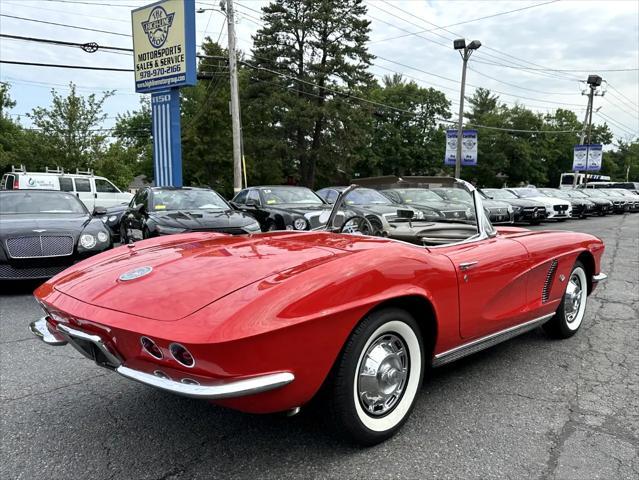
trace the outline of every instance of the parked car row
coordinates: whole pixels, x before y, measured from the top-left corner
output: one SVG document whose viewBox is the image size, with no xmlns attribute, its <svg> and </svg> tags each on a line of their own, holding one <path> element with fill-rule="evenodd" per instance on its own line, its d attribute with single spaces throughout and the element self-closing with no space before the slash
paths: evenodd
<svg viewBox="0 0 639 480">
<path fill-rule="evenodd" d="M 71 192 L 24 189 L 2 190 L 0 238 L 0 279 L 47 278 L 67 267 L 79 259 L 110 248 L 114 242 L 129 243 L 153 237 L 197 231 L 239 234 L 285 230 L 304 231 L 324 228 L 329 220 L 335 200 L 346 191 L 346 186 L 328 187 L 314 192 L 304 186 L 252 186 L 241 191 L 229 202 L 212 189 L 188 187 L 147 187 L 139 190 L 128 204 L 119 204 L 106 209 L 96 206 L 91 214 L 80 197 Z M 416 243 L 438 243 L 437 237 L 425 233 L 427 224 L 458 223 L 460 235 L 465 235 L 468 228 L 461 225 L 473 225 L 476 217 L 472 200 L 464 190 L 443 184 L 426 188 L 421 186 L 388 184 L 379 188 L 359 188 L 346 192 L 332 224 L 348 232 L 359 231 Z M 565 190 L 527 187 L 498 189 L 487 188 L 480 191 L 486 215 L 493 224 L 538 224 L 544 221 L 639 211 L 639 195 L 624 189 L 581 189 Z"/>
</svg>

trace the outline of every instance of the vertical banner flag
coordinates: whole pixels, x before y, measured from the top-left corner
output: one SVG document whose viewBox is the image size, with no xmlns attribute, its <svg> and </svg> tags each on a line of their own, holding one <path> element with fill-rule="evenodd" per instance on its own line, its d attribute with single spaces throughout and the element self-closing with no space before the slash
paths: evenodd
<svg viewBox="0 0 639 480">
<path fill-rule="evenodd" d="M 600 171 L 602 164 L 602 156 L 603 152 L 601 144 L 592 144 L 588 145 L 574 145 L 573 171 Z"/>
<path fill-rule="evenodd" d="M 477 149 L 478 141 L 477 130 L 462 130 L 462 142 L 461 165 L 464 166 L 476 166 L 478 160 Z M 456 161 L 457 139 L 457 130 L 446 130 L 446 142 L 445 165 L 454 166 Z"/>
<path fill-rule="evenodd" d="M 602 155 L 603 153 L 601 144 L 590 144 L 588 150 L 587 171 L 600 171 L 602 164 Z"/>
<path fill-rule="evenodd" d="M 588 145 L 575 145 L 574 148 L 573 161 L 573 165 L 572 170 L 577 171 L 586 170 L 586 161 L 588 154 Z"/>
<path fill-rule="evenodd" d="M 196 84 L 195 5 L 195 0 L 162 0 L 131 11 L 135 83 L 135 88 L 137 93 L 151 93 L 154 173 L 154 181 L 156 186 L 182 186 L 181 132 L 180 127 L 180 87 Z"/>
</svg>

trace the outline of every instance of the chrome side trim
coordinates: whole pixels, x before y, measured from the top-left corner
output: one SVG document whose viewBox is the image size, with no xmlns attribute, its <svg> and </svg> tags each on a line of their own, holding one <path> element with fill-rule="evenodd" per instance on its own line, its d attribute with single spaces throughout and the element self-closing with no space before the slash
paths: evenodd
<svg viewBox="0 0 639 480">
<path fill-rule="evenodd" d="M 595 283 L 606 280 L 608 276 L 607 275 L 607 274 L 600 272 L 601 273 L 592 276 L 592 282 Z"/>
<path fill-rule="evenodd" d="M 436 355 L 433 360 L 432 366 L 437 367 L 454 361 L 495 345 L 531 330 L 544 323 L 555 315 L 552 313 L 489 335 L 472 341 Z"/>
<path fill-rule="evenodd" d="M 291 383 L 295 378 L 293 374 L 289 372 L 272 373 L 244 379 L 234 380 L 216 385 L 199 385 L 179 382 L 149 374 L 123 366 L 116 367 L 116 372 L 125 377 L 156 388 L 169 392 L 193 398 L 212 400 L 250 395 L 275 389 Z"/>
<path fill-rule="evenodd" d="M 84 356 L 94 361 L 94 358 L 88 355 L 86 351 L 75 343 L 74 338 L 91 342 L 99 349 L 109 362 L 111 367 L 115 368 L 121 365 L 121 360 L 111 352 L 103 341 L 99 336 L 90 334 L 74 329 L 63 324 L 58 324 L 57 329 L 75 349 L 79 351 Z"/>
<path fill-rule="evenodd" d="M 54 333 L 48 328 L 46 316 L 39 319 L 39 320 L 31 322 L 29 326 L 30 331 L 38 338 L 45 343 L 52 346 L 62 346 L 68 343 L 66 339 L 62 336 Z"/>
</svg>

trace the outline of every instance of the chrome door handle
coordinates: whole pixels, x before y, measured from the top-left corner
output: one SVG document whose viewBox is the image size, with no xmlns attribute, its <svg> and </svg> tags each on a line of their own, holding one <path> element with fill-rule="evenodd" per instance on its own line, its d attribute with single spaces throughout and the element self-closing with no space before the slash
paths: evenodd
<svg viewBox="0 0 639 480">
<path fill-rule="evenodd" d="M 459 265 L 460 270 L 465 271 L 469 270 L 470 269 L 479 263 L 478 261 L 472 261 L 468 262 L 464 262 L 460 264 Z"/>
</svg>

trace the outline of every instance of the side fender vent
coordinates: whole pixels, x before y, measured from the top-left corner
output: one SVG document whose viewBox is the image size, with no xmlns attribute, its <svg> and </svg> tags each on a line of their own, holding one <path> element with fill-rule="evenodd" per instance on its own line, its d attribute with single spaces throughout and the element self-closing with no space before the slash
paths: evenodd
<svg viewBox="0 0 639 480">
<path fill-rule="evenodd" d="M 558 262 L 556 259 L 553 259 L 549 268 L 544 285 L 542 291 L 542 303 L 546 303 L 548 301 L 549 297 L 550 290 L 553 282 L 556 270 L 557 270 Z"/>
</svg>

